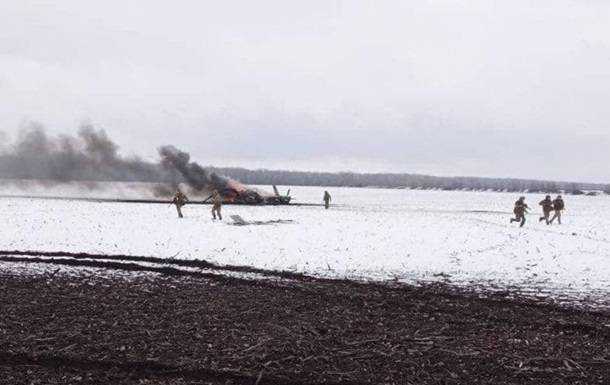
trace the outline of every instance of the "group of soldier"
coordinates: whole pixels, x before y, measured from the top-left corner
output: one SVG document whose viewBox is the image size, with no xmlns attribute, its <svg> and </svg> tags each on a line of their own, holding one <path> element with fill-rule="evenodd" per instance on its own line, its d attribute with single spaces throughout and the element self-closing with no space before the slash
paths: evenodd
<svg viewBox="0 0 610 385">
<path fill-rule="evenodd" d="M 543 215 L 539 218 L 539 222 L 545 221 L 547 225 L 551 225 L 557 218 L 559 224 L 561 224 L 561 213 L 565 209 L 565 205 L 561 195 L 559 195 L 553 200 L 549 194 L 538 204 L 542 207 Z M 510 223 L 519 222 L 521 228 L 526 224 L 526 218 L 525 214 L 529 211 L 529 207 L 525 202 L 525 197 L 521 196 L 515 203 L 514 210 L 515 218 L 510 218 Z M 222 197 L 217 190 L 213 190 L 212 194 L 204 201 L 212 200 L 212 214 L 213 220 L 217 219 L 222 220 L 221 208 L 222 206 Z M 188 198 L 182 191 L 178 190 L 174 196 L 172 202 L 176 207 L 179 218 L 183 218 L 182 207 L 189 202 Z M 323 200 L 325 209 L 329 209 L 332 197 L 328 191 L 324 191 Z M 555 213 L 551 219 L 551 212 Z"/>
<path fill-rule="evenodd" d="M 206 202 L 211 199 L 212 203 L 212 213 L 213 221 L 217 219 L 222 220 L 221 208 L 222 206 L 222 196 L 217 190 L 213 190 L 212 194 L 203 202 Z M 172 200 L 172 204 L 176 206 L 177 213 L 179 218 L 183 218 L 182 207 L 186 205 L 189 201 L 188 197 L 179 189 L 178 189 L 174 196 Z M 323 198 L 325 209 L 329 209 L 331 200 L 331 196 L 329 192 L 325 190 Z"/>
<path fill-rule="evenodd" d="M 561 195 L 558 195 L 553 201 L 550 195 L 547 195 L 539 204 L 542 208 L 543 216 L 539 217 L 539 222 L 545 221 L 547 225 L 551 225 L 556 218 L 561 225 L 561 218 L 562 212 L 565 208 L 565 204 Z M 514 223 L 515 222 L 520 223 L 520 227 L 524 226 L 526 222 L 525 214 L 529 211 L 529 207 L 525 202 L 525 197 L 521 196 L 515 203 L 514 210 L 515 218 L 511 218 L 510 223 Z M 550 216 L 553 211 L 554 213 L 553 217 Z"/>
<path fill-rule="evenodd" d="M 212 201 L 212 211 L 213 220 L 217 219 L 222 220 L 221 208 L 222 206 L 222 198 L 220 194 L 217 190 L 213 190 L 212 194 L 203 202 L 205 202 L 211 199 Z M 172 200 L 172 202 L 176 207 L 179 218 L 183 218 L 182 207 L 188 203 L 189 201 L 188 197 L 181 191 L 178 189 Z"/>
</svg>

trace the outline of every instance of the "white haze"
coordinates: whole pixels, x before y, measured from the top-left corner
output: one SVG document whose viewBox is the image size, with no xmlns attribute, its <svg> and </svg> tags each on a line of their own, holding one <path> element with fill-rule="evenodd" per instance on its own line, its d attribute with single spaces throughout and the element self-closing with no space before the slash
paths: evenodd
<svg viewBox="0 0 610 385">
<path fill-rule="evenodd" d="M 158 145 L 173 144 L 188 151 L 201 163 L 284 169 L 414 172 L 448 175 L 496 176 L 610 182 L 610 108 L 610 3 L 601 0 L 427 1 L 102 1 L 7 1 L 0 1 L 0 130 L 12 137 L 29 121 L 39 121 L 55 133 L 75 132 L 82 120 L 103 127 L 124 151 L 155 159 Z"/>
</svg>

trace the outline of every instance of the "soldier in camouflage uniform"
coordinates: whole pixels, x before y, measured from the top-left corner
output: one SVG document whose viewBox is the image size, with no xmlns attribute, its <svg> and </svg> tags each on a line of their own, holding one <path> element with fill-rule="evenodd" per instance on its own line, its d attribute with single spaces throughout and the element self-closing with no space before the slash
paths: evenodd
<svg viewBox="0 0 610 385">
<path fill-rule="evenodd" d="M 515 218 L 511 218 L 510 223 L 516 222 L 520 222 L 520 227 L 523 227 L 526 221 L 525 214 L 526 212 L 529 208 L 527 204 L 525 202 L 525 197 L 520 197 L 515 203 L 515 204 L 514 210 Z"/>
<path fill-rule="evenodd" d="M 188 199 L 186 195 L 179 190 L 178 189 L 176 193 L 174 196 L 172 201 L 173 203 L 176 207 L 178 215 L 179 218 L 183 218 L 183 215 L 181 209 L 188 201 Z"/>
<path fill-rule="evenodd" d="M 561 216 L 562 212 L 565 208 L 565 205 L 561 195 L 558 195 L 556 199 L 553 202 L 554 215 L 550 221 L 551 225 L 555 219 L 558 219 L 558 223 L 561 224 Z"/>
<path fill-rule="evenodd" d="M 212 210 L 213 220 L 217 219 L 217 215 L 219 220 L 222 220 L 221 210 L 222 202 L 222 198 L 218 191 L 214 190 L 212 194 Z"/>
<path fill-rule="evenodd" d="M 331 196 L 328 191 L 325 191 L 324 194 L 323 199 L 325 207 L 325 209 L 329 209 L 331 200 Z"/>
<path fill-rule="evenodd" d="M 546 221 L 547 226 L 548 225 L 550 224 L 550 219 L 549 221 L 550 214 L 553 210 L 553 202 L 550 195 L 547 195 L 543 201 L 539 202 L 539 205 L 542 206 L 543 216 L 539 218 L 539 222 Z"/>
</svg>

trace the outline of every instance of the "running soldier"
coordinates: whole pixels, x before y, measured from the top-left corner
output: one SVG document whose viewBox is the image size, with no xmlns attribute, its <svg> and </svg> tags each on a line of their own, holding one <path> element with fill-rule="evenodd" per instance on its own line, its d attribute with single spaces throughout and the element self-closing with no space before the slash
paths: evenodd
<svg viewBox="0 0 610 385">
<path fill-rule="evenodd" d="M 529 208 L 527 204 L 525 202 L 525 197 L 520 197 L 515 203 L 514 211 L 515 217 L 516 218 L 511 218 L 510 223 L 516 222 L 520 222 L 520 227 L 523 227 L 526 221 L 525 214 Z"/>
<path fill-rule="evenodd" d="M 550 214 L 553 210 L 554 209 L 554 205 L 550 195 L 547 195 L 544 200 L 543 200 L 538 204 L 542 207 L 543 215 L 543 216 L 539 218 L 539 222 L 546 221 L 546 225 L 550 225 L 550 219 L 549 221 Z"/>
<path fill-rule="evenodd" d="M 325 207 L 325 209 L 329 209 L 331 200 L 332 199 L 331 196 L 328 191 L 325 191 L 324 194 L 323 199 Z"/>
<path fill-rule="evenodd" d="M 176 193 L 173 198 L 172 202 L 176 207 L 178 215 L 179 218 L 183 218 L 183 215 L 181 209 L 185 204 L 189 201 L 187 196 L 178 189 Z"/>
<path fill-rule="evenodd" d="M 558 195 L 556 199 L 553 202 L 554 215 L 550 221 L 551 225 L 555 219 L 557 219 L 559 224 L 561 224 L 561 216 L 562 212 L 565 208 L 565 205 L 561 195 Z"/>
<path fill-rule="evenodd" d="M 217 215 L 219 220 L 222 220 L 221 210 L 222 202 L 222 198 L 218 191 L 214 190 L 212 194 L 212 204 L 213 202 L 212 210 L 213 220 L 217 219 Z"/>
</svg>

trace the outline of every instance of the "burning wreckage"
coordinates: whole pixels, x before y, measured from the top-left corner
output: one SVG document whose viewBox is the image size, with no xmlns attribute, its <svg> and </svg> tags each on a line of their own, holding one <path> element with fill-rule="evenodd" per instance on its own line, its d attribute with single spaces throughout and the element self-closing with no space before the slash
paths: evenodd
<svg viewBox="0 0 610 385">
<path fill-rule="evenodd" d="M 198 163 L 190 161 L 190 155 L 172 146 L 164 146 L 159 149 L 159 153 L 161 157 L 161 163 L 164 168 L 177 174 L 187 183 L 189 187 L 198 192 L 210 191 L 217 190 L 222 198 L 224 203 L 235 204 L 258 205 L 285 205 L 290 204 L 291 198 L 289 189 L 286 195 L 281 195 L 276 186 L 273 186 L 274 193 L 272 194 L 254 188 L 248 187 L 237 181 L 217 174 L 213 170 L 202 167 Z M 210 195 L 204 202 L 208 201 L 212 196 Z"/>
<path fill-rule="evenodd" d="M 229 179 L 227 184 L 224 188 L 213 185 L 208 186 L 208 190 L 216 189 L 222 197 L 224 203 L 235 204 L 258 205 L 289 205 L 291 200 L 289 189 L 286 195 L 281 195 L 275 185 L 273 187 L 274 191 L 273 195 L 257 189 L 250 188 L 236 181 Z M 207 202 L 212 197 L 211 195 L 203 202 Z"/>
</svg>

